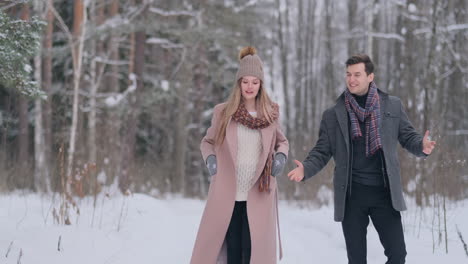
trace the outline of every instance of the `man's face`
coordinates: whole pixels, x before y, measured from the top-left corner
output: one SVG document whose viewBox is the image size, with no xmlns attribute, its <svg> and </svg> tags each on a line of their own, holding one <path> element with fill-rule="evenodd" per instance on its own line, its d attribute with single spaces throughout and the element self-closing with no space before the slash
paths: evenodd
<svg viewBox="0 0 468 264">
<path fill-rule="evenodd" d="M 368 75 L 365 71 L 365 67 L 364 63 L 359 63 L 357 64 L 351 65 L 347 67 L 346 76 L 346 82 L 348 90 L 353 94 L 361 96 L 366 94 L 368 91 L 370 82 L 372 82 L 374 78 L 374 74 L 372 73 Z"/>
</svg>

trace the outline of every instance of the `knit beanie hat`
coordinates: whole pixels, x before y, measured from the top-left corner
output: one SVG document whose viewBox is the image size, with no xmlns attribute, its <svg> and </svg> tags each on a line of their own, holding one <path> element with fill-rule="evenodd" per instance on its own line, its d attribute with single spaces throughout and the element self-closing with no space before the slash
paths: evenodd
<svg viewBox="0 0 468 264">
<path fill-rule="evenodd" d="M 247 46 L 242 49 L 239 54 L 240 65 L 236 75 L 236 81 L 245 76 L 253 76 L 259 78 L 263 83 L 264 81 L 263 63 L 260 58 L 256 53 L 257 53 L 255 48 L 251 46 Z"/>
</svg>

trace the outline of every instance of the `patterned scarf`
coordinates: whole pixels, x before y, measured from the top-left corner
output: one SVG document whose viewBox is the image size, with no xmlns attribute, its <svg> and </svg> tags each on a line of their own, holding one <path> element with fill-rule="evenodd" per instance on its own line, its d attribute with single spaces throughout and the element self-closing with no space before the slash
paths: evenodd
<svg viewBox="0 0 468 264">
<path fill-rule="evenodd" d="M 237 122 L 251 129 L 262 129 L 268 127 L 270 124 L 267 119 L 263 117 L 259 118 L 254 117 L 250 115 L 243 102 L 241 102 L 236 112 L 233 114 L 232 119 Z M 267 160 L 264 168 L 261 174 L 259 181 L 259 191 L 261 192 L 266 191 L 270 192 L 270 178 L 272 166 L 272 155 L 268 154 Z M 279 107 L 277 104 L 273 104 L 273 111 L 271 115 L 273 121 L 277 120 L 279 115 Z"/>
<path fill-rule="evenodd" d="M 379 129 L 381 121 L 379 96 L 378 94 L 377 87 L 374 82 L 370 82 L 368 96 L 366 101 L 365 108 L 361 108 L 347 88 L 345 91 L 345 105 L 351 121 L 352 139 L 353 139 L 363 136 L 358 122 L 365 122 L 366 130 L 365 140 L 366 150 L 366 157 L 372 156 L 377 150 L 382 148 L 381 139 Z"/>
<path fill-rule="evenodd" d="M 241 102 L 236 112 L 233 114 L 232 119 L 237 122 L 251 129 L 262 129 L 268 127 L 270 124 L 267 119 L 263 117 L 261 118 L 257 118 L 250 115 L 243 102 Z M 278 112 L 279 108 L 277 104 L 273 104 L 273 113 L 271 114 L 273 121 L 277 120 L 278 116 Z"/>
</svg>

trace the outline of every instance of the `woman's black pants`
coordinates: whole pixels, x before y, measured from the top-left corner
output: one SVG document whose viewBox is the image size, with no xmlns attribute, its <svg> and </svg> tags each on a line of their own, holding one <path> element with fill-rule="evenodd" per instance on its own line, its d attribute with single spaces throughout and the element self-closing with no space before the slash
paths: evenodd
<svg viewBox="0 0 468 264">
<path fill-rule="evenodd" d="M 251 244 L 249 226 L 247 215 L 246 201 L 238 202 L 236 200 L 232 216 L 226 235 L 227 252 L 227 256 L 228 264 L 250 264 L 251 248 Z"/>
</svg>

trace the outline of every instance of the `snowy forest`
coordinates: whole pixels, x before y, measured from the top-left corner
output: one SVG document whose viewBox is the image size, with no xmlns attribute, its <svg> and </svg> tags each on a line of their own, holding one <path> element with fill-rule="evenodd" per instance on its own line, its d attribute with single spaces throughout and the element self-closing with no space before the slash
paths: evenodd
<svg viewBox="0 0 468 264">
<path fill-rule="evenodd" d="M 48 213 L 57 224 L 77 224 L 80 204 L 84 209 L 81 218 L 92 215 L 91 229 L 98 225 L 97 197 L 110 197 L 109 190 L 114 190 L 124 197 L 137 193 L 132 204 L 150 204 L 170 216 L 166 208 L 174 206 L 184 212 L 197 208 L 197 214 L 186 217 L 195 229 L 203 207 L 196 202 L 207 198 L 209 176 L 200 152 L 200 142 L 210 124 L 213 107 L 226 100 L 234 84 L 240 48 L 253 45 L 264 62 L 265 85 L 272 99 L 280 105 L 280 122 L 290 145 L 289 159 L 283 174 L 277 177 L 280 199 L 310 206 L 331 205 L 333 197 L 333 161 L 312 180 L 300 184 L 289 181 L 285 174 L 296 166 L 291 160 L 303 160 L 316 142 L 323 111 L 330 107 L 345 89 L 345 61 L 351 54 L 368 53 L 376 66 L 376 84 L 382 90 L 401 99 L 413 125 L 420 133 L 429 130 L 438 147 L 425 159 L 417 158 L 400 148 L 400 160 L 403 188 L 413 210 L 417 207 L 419 216 L 410 216 L 424 228 L 423 211 L 429 208 L 432 219 L 432 253 L 438 240 L 441 245 L 445 234 L 445 251 L 450 241 L 458 247 L 463 243 L 468 254 L 462 235 L 457 229 L 460 240 L 443 225 L 450 224 L 449 205 L 468 200 L 468 44 L 468 0 L 136 0 L 0 0 L 0 195 L 1 208 L 21 207 L 21 199 L 9 194 L 20 193 L 61 196 L 61 204 L 50 208 Z M 140 249 L 136 241 L 133 253 L 124 256 L 119 262 L 107 257 L 84 261 L 88 263 L 148 263 L 148 253 L 171 260 L 181 247 L 180 260 L 160 263 L 187 263 L 196 229 L 187 230 L 186 223 L 172 224 L 191 236 L 182 246 L 174 240 L 151 242 L 161 246 L 174 245 L 171 250 Z M 129 199 L 106 214 L 105 203 L 117 203 L 102 198 L 100 225 L 125 231 L 124 219 L 147 211 L 133 208 Z M 14 264 L 22 258 L 26 263 L 63 263 L 63 259 L 27 262 L 34 251 L 47 256 L 47 250 L 33 243 L 29 252 L 22 253 L 31 241 L 13 242 L 14 233 L 1 241 L 0 250 L 17 251 Z M 66 247 L 67 232 L 52 235 L 58 251 Z M 0 219 L 0 226 L 10 226 L 13 231 L 21 224 Z M 282 204 L 290 216 L 285 223 L 291 222 L 297 212 Z M 94 255 L 74 253 L 65 260 Z M 297 252 L 309 242 L 296 240 Z M 143 224 L 128 221 L 127 231 Z M 167 230 L 157 229 L 164 238 L 173 237 Z M 184 201 L 160 202 L 169 197 L 178 197 Z M 409 238 L 409 245 L 419 245 L 418 238 Z M 49 223 L 48 216 L 31 221 Z M 416 254 L 427 255 L 426 248 L 418 248 Z M 447 258 L 434 259 L 425 263 L 439 263 Z M 20 220 L 22 212 L 8 212 Z M 81 204 L 90 197 L 92 205 Z M 342 244 L 329 247 L 344 250 Z M 289 263 L 305 263 L 289 258 Z M 32 196 L 29 203 L 34 204 L 37 196 Z M 332 213 L 326 211 L 330 223 Z M 467 237 L 468 228 L 461 227 Z M 289 233 L 290 242 L 296 239 Z M 306 223 L 297 227 L 305 229 Z"/>
<path fill-rule="evenodd" d="M 438 143 L 437 151 L 424 161 L 401 151 L 402 175 L 406 194 L 416 198 L 419 205 L 428 204 L 431 194 L 455 200 L 467 198 L 468 174 L 466 165 L 468 134 L 467 106 L 468 102 L 468 4 L 465 0 L 323 1 L 319 0 L 221 1 L 208 0 L 192 1 L 46 0 L 40 1 L 2 1 L 0 35 L 1 82 L 0 99 L 0 190 L 28 189 L 40 192 L 68 192 L 73 195 L 86 195 L 98 191 L 102 186 L 117 184 L 121 191 L 141 192 L 159 196 L 175 192 L 186 197 L 203 197 L 207 194 L 208 175 L 199 150 L 199 143 L 210 123 L 212 106 L 224 101 L 234 83 L 238 52 L 242 46 L 254 45 L 264 59 L 267 88 L 281 107 L 281 122 L 291 145 L 290 158 L 302 160 L 316 141 L 322 112 L 329 107 L 344 89 L 345 61 L 348 56 L 357 53 L 368 53 L 376 65 L 376 82 L 379 88 L 402 99 L 413 125 L 422 133 L 427 129 Z M 312 184 L 298 185 L 288 182 L 286 177 L 279 178 L 282 198 L 313 200 L 323 188 L 331 188 L 331 164 Z M 290 161 L 288 170 L 295 166 Z"/>
</svg>

